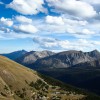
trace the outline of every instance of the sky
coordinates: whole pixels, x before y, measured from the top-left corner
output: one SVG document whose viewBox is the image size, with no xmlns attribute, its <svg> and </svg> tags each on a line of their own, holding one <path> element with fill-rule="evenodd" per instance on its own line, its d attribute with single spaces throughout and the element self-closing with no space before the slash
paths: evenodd
<svg viewBox="0 0 100 100">
<path fill-rule="evenodd" d="M 100 51 L 100 0 L 0 0 L 0 53 L 6 53 L 10 52 L 25 49 L 23 50 L 32 51 L 49 50 L 57 52 L 59 51 L 72 50 L 92 51 L 92 50 L 96 49 Z"/>
</svg>

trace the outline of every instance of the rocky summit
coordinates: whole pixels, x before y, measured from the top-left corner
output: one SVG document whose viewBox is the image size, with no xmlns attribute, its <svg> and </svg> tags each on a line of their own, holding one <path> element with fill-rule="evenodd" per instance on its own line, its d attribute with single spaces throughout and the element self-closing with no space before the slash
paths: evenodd
<svg viewBox="0 0 100 100">
<path fill-rule="evenodd" d="M 39 59 L 50 56 L 54 54 L 54 52 L 48 51 L 31 51 L 22 56 L 16 59 L 15 61 L 19 62 L 20 64 L 27 65 L 32 64 Z"/>
</svg>

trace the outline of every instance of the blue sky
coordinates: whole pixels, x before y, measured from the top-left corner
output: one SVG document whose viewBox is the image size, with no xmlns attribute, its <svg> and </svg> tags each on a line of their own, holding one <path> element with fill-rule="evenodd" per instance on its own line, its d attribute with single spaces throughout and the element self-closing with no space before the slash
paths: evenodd
<svg viewBox="0 0 100 100">
<path fill-rule="evenodd" d="M 29 51 L 34 50 L 46 50 L 59 51 L 70 50 L 74 49 L 75 50 L 90 51 L 94 49 L 96 49 L 100 50 L 100 0 L 94 0 L 96 1 L 90 0 L 0 0 L 0 53 L 6 53 L 10 52 L 24 49 Z"/>
</svg>

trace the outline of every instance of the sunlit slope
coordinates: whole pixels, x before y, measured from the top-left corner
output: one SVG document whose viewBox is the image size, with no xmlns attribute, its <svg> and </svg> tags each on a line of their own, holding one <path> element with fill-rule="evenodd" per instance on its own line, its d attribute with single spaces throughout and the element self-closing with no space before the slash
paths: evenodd
<svg viewBox="0 0 100 100">
<path fill-rule="evenodd" d="M 3 92 L 0 94 L 4 95 L 2 94 L 9 96 L 9 95 L 13 95 L 14 93 L 12 92 L 15 92 L 25 88 L 27 88 L 27 91 L 30 92 L 31 92 L 30 89 L 29 85 L 26 83 L 31 83 L 32 81 L 35 82 L 40 78 L 37 76 L 35 71 L 31 71 L 31 70 L 20 65 L 2 56 L 0 56 L 0 92 Z"/>
</svg>

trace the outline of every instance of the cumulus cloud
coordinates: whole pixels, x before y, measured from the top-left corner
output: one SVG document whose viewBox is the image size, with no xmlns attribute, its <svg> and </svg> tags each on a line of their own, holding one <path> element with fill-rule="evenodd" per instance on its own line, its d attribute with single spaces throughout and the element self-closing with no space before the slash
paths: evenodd
<svg viewBox="0 0 100 100">
<path fill-rule="evenodd" d="M 50 15 L 46 16 L 46 23 L 53 24 L 64 25 L 64 22 L 62 17 L 59 17 L 49 16 Z"/>
<path fill-rule="evenodd" d="M 63 35 L 64 34 L 73 36 L 77 37 L 79 34 L 79 36 L 82 35 L 86 36 L 87 39 L 87 35 L 91 35 L 89 36 L 94 35 L 95 35 L 94 29 L 93 31 L 92 29 L 87 27 L 88 25 L 89 27 L 89 23 L 85 20 L 78 20 L 66 18 L 65 16 L 55 16 L 57 17 L 53 16 L 48 16 L 50 15 L 46 16 L 45 20 L 44 21 L 40 21 L 37 26 L 39 29 L 39 30 L 44 32 L 45 33 L 52 33 L 50 34 L 54 33 L 52 34 L 58 33 Z M 59 17 L 61 19 L 59 22 Z"/>
<path fill-rule="evenodd" d="M 45 48 L 49 48 L 56 47 L 58 43 L 57 42 L 58 40 L 52 38 L 48 38 L 47 36 L 47 38 L 35 37 L 33 39 L 34 42 L 39 44 L 41 47 Z M 43 43 L 43 41 L 44 41 L 44 42 Z"/>
<path fill-rule="evenodd" d="M 68 13 L 72 15 L 85 18 L 86 17 L 91 18 L 89 17 L 93 17 L 97 14 L 94 8 L 93 7 L 93 6 L 86 2 L 78 0 L 46 0 L 49 4 L 49 6 L 56 8 L 52 10 L 55 10 L 57 13 L 57 11 L 61 13 Z"/>
<path fill-rule="evenodd" d="M 11 27 L 13 25 L 13 21 L 10 19 L 2 17 L 0 20 L 0 24 L 5 25 L 9 27 Z"/>
<path fill-rule="evenodd" d="M 79 39 L 71 41 L 67 40 L 60 40 L 53 38 L 49 38 L 39 37 L 35 37 L 34 36 L 33 41 L 39 45 L 39 47 L 41 47 L 43 49 L 47 49 L 56 50 L 54 49 L 59 50 L 73 50 L 71 49 L 80 50 L 88 50 L 95 49 L 96 46 L 100 46 L 100 41 L 95 41 L 83 39 Z"/>
<path fill-rule="evenodd" d="M 64 23 L 74 26 L 73 25 L 75 26 L 76 25 L 84 26 L 88 24 L 88 21 L 84 20 L 77 20 L 69 18 L 67 18 L 64 16 L 66 15 L 62 16 Z"/>
<path fill-rule="evenodd" d="M 88 34 L 92 35 L 90 34 L 95 34 L 95 32 L 93 31 L 91 31 L 87 29 L 83 29 L 82 32 L 84 34 L 90 35 Z"/>
<path fill-rule="evenodd" d="M 31 24 L 32 23 L 32 19 L 28 18 L 24 16 L 20 16 L 22 15 L 18 16 L 15 17 L 18 22 L 23 23 L 30 23 Z"/>
<path fill-rule="evenodd" d="M 20 32 L 20 34 L 13 31 L 11 31 L 8 33 L 6 32 L 5 34 L 4 31 L 0 30 L 0 41 L 2 39 L 3 40 L 7 40 L 16 39 L 20 39 L 29 38 L 33 38 L 34 36 L 34 34 L 26 34 L 22 32 L 21 34 Z"/>
<path fill-rule="evenodd" d="M 100 0 L 81 0 L 92 4 L 100 4 Z"/>
<path fill-rule="evenodd" d="M 6 10 L 8 8 L 10 8 L 18 12 L 18 15 L 14 16 L 12 17 L 14 18 L 3 18 L 5 17 L 0 18 L 0 39 L 6 39 L 25 38 L 33 38 L 34 43 L 35 43 L 40 47 L 43 49 L 49 49 L 54 50 L 52 49 L 58 50 L 62 50 L 77 49 L 81 50 L 94 49 L 98 47 L 100 47 L 100 42 L 92 40 L 95 36 L 98 37 L 96 36 L 100 37 L 100 0 L 18 0 L 14 0 L 9 4 L 3 4 L 6 6 Z M 38 18 L 37 14 L 41 12 L 43 13 L 47 13 L 44 17 L 44 15 L 41 17 L 40 15 Z M 47 8 L 48 9 L 50 10 L 49 14 L 47 12 Z M 45 3 L 44 1 L 46 1 L 46 5 L 47 6 L 43 6 Z M 67 40 L 68 37 L 72 37 L 70 38 Z M 34 33 L 38 33 L 39 34 L 34 34 Z M 59 39 L 54 39 L 57 38 L 58 38 L 59 36 Z M 51 37 L 55 37 L 55 38 L 51 38 Z M 35 18 L 34 16 L 35 14 Z"/>
<path fill-rule="evenodd" d="M 22 14 L 27 15 L 31 15 L 36 14 L 40 12 L 45 12 L 46 14 L 47 10 L 43 7 L 44 1 L 45 0 L 14 0 L 9 4 L 6 6 L 9 8 L 11 8 Z"/>
<path fill-rule="evenodd" d="M 4 22 L 8 21 L 12 21 L 11 19 L 8 19 L 2 18 L 2 21 L 3 23 L 1 24 L 2 28 L 0 30 L 5 31 L 3 32 L 7 32 L 11 31 L 12 29 L 13 31 L 18 32 L 18 34 L 23 32 L 24 33 L 30 34 L 37 33 L 41 35 L 46 34 L 44 35 L 49 35 L 49 34 L 57 36 L 58 34 L 64 36 L 62 35 L 67 36 L 71 36 L 79 38 L 89 38 L 94 36 L 98 33 L 100 32 L 95 32 L 94 28 L 92 27 L 97 26 L 96 24 L 94 25 L 93 23 L 93 25 L 88 22 L 89 21 L 83 20 L 79 20 L 68 18 L 64 15 L 58 16 L 52 16 L 48 15 L 44 18 L 40 19 L 34 19 L 36 20 L 29 18 L 30 17 L 19 15 L 21 16 L 17 16 L 13 17 L 13 20 L 14 21 L 12 26 L 10 26 L 11 24 L 8 25 L 11 28 L 7 27 L 6 26 L 7 24 L 4 24 Z M 95 30 L 98 30 L 100 28 L 98 23 L 98 27 L 99 28 Z M 5 29 L 3 28 L 5 27 Z M 8 28 L 7 30 L 6 28 Z M 8 30 L 9 29 L 10 30 L 8 31 Z"/>
<path fill-rule="evenodd" d="M 23 24 L 19 25 L 14 25 L 14 30 L 17 32 L 29 33 L 33 34 L 31 33 L 34 33 L 38 32 L 38 29 L 34 26 L 30 24 Z"/>
</svg>

